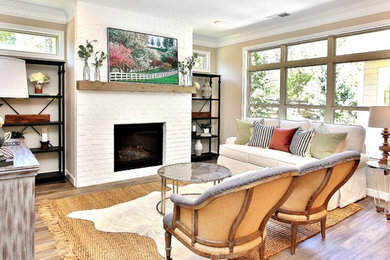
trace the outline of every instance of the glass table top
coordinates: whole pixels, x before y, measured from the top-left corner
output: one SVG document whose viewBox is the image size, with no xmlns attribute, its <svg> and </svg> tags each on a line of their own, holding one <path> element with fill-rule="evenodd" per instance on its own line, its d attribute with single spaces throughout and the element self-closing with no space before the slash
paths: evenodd
<svg viewBox="0 0 390 260">
<path fill-rule="evenodd" d="M 390 165 L 386 164 L 379 164 L 379 161 L 377 160 L 371 160 L 373 161 L 368 161 L 367 160 L 366 165 L 372 168 L 387 170 L 390 170 Z"/>
<path fill-rule="evenodd" d="M 220 180 L 231 176 L 231 171 L 227 168 L 223 166 L 215 164 L 209 163 L 202 163 L 198 162 L 196 163 L 181 163 L 163 166 L 158 170 L 158 174 L 162 177 L 166 179 L 181 181 L 194 182 L 207 182 L 211 181 Z"/>
</svg>

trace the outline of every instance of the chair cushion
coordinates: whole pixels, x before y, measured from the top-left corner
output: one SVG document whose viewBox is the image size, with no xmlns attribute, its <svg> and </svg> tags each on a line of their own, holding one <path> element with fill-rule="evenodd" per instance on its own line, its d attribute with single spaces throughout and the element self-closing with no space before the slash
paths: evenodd
<svg viewBox="0 0 390 260">
<path fill-rule="evenodd" d="M 260 123 L 261 122 L 255 121 L 254 124 L 254 128 L 253 135 L 252 135 L 248 144 L 249 146 L 253 146 L 265 148 L 269 146 L 270 141 L 273 134 L 274 128 L 273 126 L 265 126 Z"/>
<path fill-rule="evenodd" d="M 269 146 L 270 149 L 274 149 L 282 151 L 289 152 L 289 149 L 291 141 L 295 133 L 298 128 L 287 129 L 279 128 L 275 128 L 273 132 L 273 133 Z"/>
</svg>

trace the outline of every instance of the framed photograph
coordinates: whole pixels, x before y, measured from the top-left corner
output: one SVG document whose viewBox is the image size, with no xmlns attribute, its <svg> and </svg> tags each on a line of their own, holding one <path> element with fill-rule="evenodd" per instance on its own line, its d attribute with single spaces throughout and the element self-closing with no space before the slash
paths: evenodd
<svg viewBox="0 0 390 260">
<path fill-rule="evenodd" d="M 108 28 L 108 51 L 109 55 L 108 66 L 108 77 L 109 81 L 148 83 L 156 84 L 174 84 L 178 85 L 179 78 L 178 71 L 178 50 L 177 39 L 118 29 Z"/>
</svg>

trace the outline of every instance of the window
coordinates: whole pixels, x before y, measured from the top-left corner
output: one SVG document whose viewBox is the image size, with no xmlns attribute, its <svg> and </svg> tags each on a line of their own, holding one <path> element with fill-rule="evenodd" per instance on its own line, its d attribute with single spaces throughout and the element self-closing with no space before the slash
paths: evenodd
<svg viewBox="0 0 390 260">
<path fill-rule="evenodd" d="M 367 127 L 370 105 L 390 105 L 390 40 L 390 27 L 385 27 L 357 33 L 330 36 L 325 39 L 307 41 L 303 43 L 292 43 L 259 49 L 248 50 L 247 61 L 246 87 L 243 105 L 246 109 L 244 117 L 266 117 L 296 120 L 307 119 L 339 124 L 355 124 Z M 377 153 L 379 143 L 375 136 L 368 134 L 378 130 L 367 128 L 367 150 L 372 154 Z"/>
<path fill-rule="evenodd" d="M 0 54 L 3 55 L 19 56 L 35 58 L 64 59 L 64 41 L 63 32 L 45 29 L 26 27 L 0 23 Z"/>
<path fill-rule="evenodd" d="M 350 36 L 340 37 L 336 38 L 336 55 L 350 54 L 367 52 L 374 51 L 382 50 L 386 50 L 390 49 L 390 29 L 388 30 L 384 30 L 366 33 L 359 34 Z"/>
<path fill-rule="evenodd" d="M 275 49 L 264 50 L 253 52 L 251 53 L 250 57 L 250 61 L 251 65 L 257 65 L 273 63 L 280 62 L 280 54 L 281 56 L 280 48 L 273 48 Z"/>
<path fill-rule="evenodd" d="M 327 40 L 321 40 L 323 41 L 318 41 L 288 46 L 287 49 L 288 56 L 287 57 L 288 60 L 297 60 L 313 58 L 320 57 L 326 57 L 327 55 Z"/>
<path fill-rule="evenodd" d="M 210 72 L 210 52 L 195 50 L 192 52 L 197 55 L 197 58 L 195 60 L 195 64 L 193 68 L 194 71 L 205 72 Z"/>
</svg>

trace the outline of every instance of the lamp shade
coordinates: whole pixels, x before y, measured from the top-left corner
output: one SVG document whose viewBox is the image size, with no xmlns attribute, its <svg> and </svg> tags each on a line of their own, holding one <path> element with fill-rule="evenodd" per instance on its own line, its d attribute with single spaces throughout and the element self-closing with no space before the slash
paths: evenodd
<svg viewBox="0 0 390 260">
<path fill-rule="evenodd" d="M 0 56 L 0 98 L 28 98 L 28 91 L 26 71 L 26 65 L 24 60 L 13 58 L 8 57 Z"/>
<path fill-rule="evenodd" d="M 369 127 L 384 128 L 390 128 L 390 106 L 373 106 L 370 108 L 370 112 L 368 125 Z"/>
</svg>

